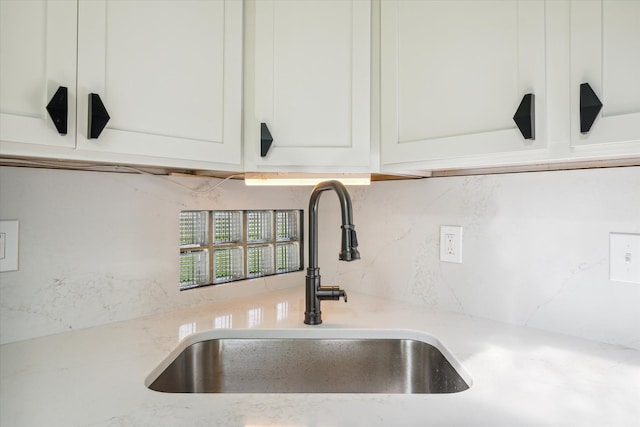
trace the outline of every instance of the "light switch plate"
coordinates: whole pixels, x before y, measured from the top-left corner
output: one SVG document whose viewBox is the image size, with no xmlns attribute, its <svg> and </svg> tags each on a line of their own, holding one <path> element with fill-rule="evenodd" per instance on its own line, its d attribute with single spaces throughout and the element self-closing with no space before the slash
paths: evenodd
<svg viewBox="0 0 640 427">
<path fill-rule="evenodd" d="M 4 245 L 0 251 L 2 253 L 0 259 L 0 272 L 14 271 L 18 270 L 18 220 L 2 220 L 0 223 L 0 244 Z"/>
<path fill-rule="evenodd" d="M 610 233 L 610 280 L 615 281 L 640 284 L 640 234 L 622 233 Z"/>
<path fill-rule="evenodd" d="M 0 260 L 3 260 L 5 257 L 6 237 L 6 233 L 2 232 L 0 232 Z"/>
</svg>

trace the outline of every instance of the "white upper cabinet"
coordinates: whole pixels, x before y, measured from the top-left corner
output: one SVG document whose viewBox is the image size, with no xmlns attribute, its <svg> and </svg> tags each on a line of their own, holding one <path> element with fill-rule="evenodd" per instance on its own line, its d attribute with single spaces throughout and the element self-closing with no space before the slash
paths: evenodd
<svg viewBox="0 0 640 427">
<path fill-rule="evenodd" d="M 76 32 L 77 12 L 75 2 L 63 1 L 43 1 L 1 0 L 0 8 L 0 144 L 14 143 L 33 144 L 73 148 L 75 144 Z M 60 134 L 45 109 L 60 86 L 67 88 L 67 135 Z"/>
<path fill-rule="evenodd" d="M 618 0 L 580 0 L 571 2 L 571 127 L 571 157 L 635 154 L 640 155 L 640 1 Z M 588 133 L 580 133 L 580 87 L 581 83 L 588 83 L 602 103 L 602 107 Z"/>
<path fill-rule="evenodd" d="M 423 169 L 482 166 L 507 163 L 516 159 L 530 159 L 543 156 L 546 151 L 545 118 L 545 6 L 543 1 L 505 1 L 465 0 L 420 1 L 388 0 L 381 2 L 381 144 L 383 170 L 388 172 Z M 535 94 L 535 139 L 525 139 L 512 119 L 524 95 L 529 93 Z"/>
<path fill-rule="evenodd" d="M 327 171 L 370 172 L 370 140 L 371 6 L 369 1 L 355 0 L 310 0 L 306 1 L 261 0 L 246 2 L 245 111 L 244 135 L 245 171 Z M 261 123 L 265 124 L 273 139 L 272 144 L 265 157 L 261 157 Z"/>
<path fill-rule="evenodd" d="M 205 1 L 128 0 L 32 1 L 13 2 L 2 0 L 2 140 L 13 144 L 3 144 L 2 153 L 113 163 L 125 163 L 201 169 L 242 170 L 242 45 L 243 3 L 237 0 Z M 46 96 L 51 96 L 59 84 L 69 88 L 69 134 L 61 139 L 45 115 Z M 88 138 L 89 94 L 97 94 L 110 116 L 98 138 Z M 40 144 L 38 149 L 28 149 L 14 143 Z M 47 148 L 42 144 L 76 148 L 65 150 Z"/>
<path fill-rule="evenodd" d="M 242 16 L 242 3 L 238 1 L 165 1 L 161 0 L 117 1 L 92 0 L 79 2 L 78 60 L 78 149 L 151 156 L 172 159 L 194 160 L 236 166 L 241 164 Z M 89 139 L 87 133 L 88 99 L 90 93 L 98 94 L 111 118 L 98 139 Z"/>
<path fill-rule="evenodd" d="M 389 0 L 381 2 L 381 146 L 382 170 L 386 172 L 417 172 L 453 168 L 491 167 L 585 160 L 625 159 L 638 162 L 640 154 L 640 1 L 617 0 L 517 1 L 489 1 L 479 0 L 421 1 Z M 522 97 L 527 92 L 535 95 L 535 139 L 524 139 L 512 119 Z M 589 130 L 581 129 L 581 86 L 587 82 L 603 106 Z"/>
<path fill-rule="evenodd" d="M 12 156 L 225 171 L 270 172 L 338 172 L 427 173 L 432 170 L 535 165 L 585 160 L 640 161 L 640 0 L 126 0 L 0 0 L 0 157 Z M 588 131 L 581 131 L 580 86 L 587 82 L 603 105 Z M 98 138 L 88 138 L 89 96 L 99 97 L 110 117 Z M 61 86 L 67 89 L 67 130 L 63 135 L 45 109 Z M 533 94 L 534 138 L 525 138 L 513 118 L 526 94 Z M 269 151 L 262 152 L 263 130 L 268 130 L 272 141 Z M 59 99 L 56 111 L 66 104 Z"/>
</svg>

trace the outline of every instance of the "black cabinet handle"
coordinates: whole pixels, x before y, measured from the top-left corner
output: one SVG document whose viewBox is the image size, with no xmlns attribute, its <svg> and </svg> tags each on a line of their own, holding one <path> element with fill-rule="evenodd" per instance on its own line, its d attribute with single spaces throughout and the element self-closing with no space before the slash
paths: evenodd
<svg viewBox="0 0 640 427">
<path fill-rule="evenodd" d="M 273 138 L 266 124 L 261 122 L 261 157 L 265 157 L 267 154 L 273 142 Z"/>
<path fill-rule="evenodd" d="M 98 94 L 90 93 L 88 101 L 88 135 L 90 139 L 98 138 L 105 127 L 110 118 L 108 113 Z"/>
<path fill-rule="evenodd" d="M 603 105 L 593 90 L 587 82 L 580 85 L 580 129 L 581 133 L 588 133 L 599 113 Z"/>
<path fill-rule="evenodd" d="M 513 118 L 520 131 L 525 139 L 535 140 L 535 95 L 531 93 L 524 95 L 524 96 Z"/>
<path fill-rule="evenodd" d="M 67 87 L 60 86 L 55 93 L 46 107 L 46 109 L 54 124 L 58 132 L 62 135 L 67 135 L 68 109 L 68 92 Z"/>
</svg>

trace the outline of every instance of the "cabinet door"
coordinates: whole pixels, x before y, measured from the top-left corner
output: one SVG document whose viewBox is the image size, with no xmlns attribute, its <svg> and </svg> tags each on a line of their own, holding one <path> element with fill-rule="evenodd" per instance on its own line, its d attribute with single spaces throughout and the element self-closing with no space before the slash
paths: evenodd
<svg viewBox="0 0 640 427">
<path fill-rule="evenodd" d="M 1 0 L 0 8 L 0 141 L 3 141 L 2 154 L 11 154 L 4 142 L 22 143 L 68 147 L 75 147 L 75 95 L 76 73 L 76 33 L 77 11 L 76 3 L 68 1 L 37 1 Z M 68 87 L 68 108 L 67 135 L 60 135 L 46 111 L 47 105 L 59 86 Z"/>
<path fill-rule="evenodd" d="M 370 171 L 370 70 L 371 10 L 369 1 L 353 0 L 328 1 L 324 0 L 297 1 L 275 0 L 260 0 L 247 5 L 251 7 L 249 21 L 253 24 L 253 34 L 247 37 L 247 91 L 245 99 L 245 169 L 252 171 L 284 171 L 288 170 L 319 171 L 323 170 Z M 272 146 L 265 157 L 260 157 L 260 134 L 261 122 L 266 124 L 273 138 Z"/>
<path fill-rule="evenodd" d="M 79 4 L 78 57 L 78 148 L 84 150 L 147 156 L 166 159 L 165 164 L 174 159 L 196 160 L 216 165 L 221 169 L 237 169 L 241 163 L 242 5 L 241 1 L 169 1 L 141 0 L 119 1 L 81 0 Z M 87 139 L 88 97 L 90 93 L 98 93 L 111 118 L 98 139 Z"/>
<path fill-rule="evenodd" d="M 495 165 L 539 158 L 546 156 L 544 1 L 492 1 L 478 0 L 408 1 L 381 1 L 381 156 L 385 171 Z M 527 93 L 535 93 L 536 140 L 525 140 L 512 119 L 523 97 Z"/>
<path fill-rule="evenodd" d="M 612 154 L 640 154 L 640 1 L 614 0 L 581 0 L 571 2 L 571 92 L 572 96 L 571 143 L 573 156 Z M 588 133 L 581 135 L 579 118 L 580 92 L 579 88 L 581 83 L 589 83 L 603 105 L 599 114 Z"/>
</svg>

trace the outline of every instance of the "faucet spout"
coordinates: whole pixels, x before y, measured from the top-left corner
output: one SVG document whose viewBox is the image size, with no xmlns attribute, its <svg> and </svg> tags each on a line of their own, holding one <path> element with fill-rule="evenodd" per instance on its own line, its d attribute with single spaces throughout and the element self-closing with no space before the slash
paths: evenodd
<svg viewBox="0 0 640 427">
<path fill-rule="evenodd" d="M 309 210 L 309 264 L 306 277 L 306 298 L 305 324 L 316 325 L 322 323 L 320 304 L 320 300 L 338 300 L 342 297 L 347 303 L 347 293 L 336 286 L 321 286 L 318 262 L 318 207 L 320 197 L 323 191 L 333 190 L 338 196 L 341 205 L 342 225 L 342 242 L 338 260 L 349 261 L 360 259 L 360 254 L 357 248 L 358 243 L 354 224 L 353 226 L 351 199 L 347 189 L 338 181 L 324 181 L 315 186 L 310 197 Z"/>
</svg>

